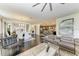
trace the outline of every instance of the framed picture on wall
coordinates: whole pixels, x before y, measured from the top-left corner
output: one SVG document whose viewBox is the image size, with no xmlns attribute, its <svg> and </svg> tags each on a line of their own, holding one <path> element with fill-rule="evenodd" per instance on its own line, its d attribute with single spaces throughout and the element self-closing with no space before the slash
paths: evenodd
<svg viewBox="0 0 79 59">
<path fill-rule="evenodd" d="M 71 19 L 66 19 L 60 22 L 59 27 L 59 35 L 63 36 L 72 37 L 73 36 L 74 28 L 74 18 L 69 18 Z"/>
</svg>

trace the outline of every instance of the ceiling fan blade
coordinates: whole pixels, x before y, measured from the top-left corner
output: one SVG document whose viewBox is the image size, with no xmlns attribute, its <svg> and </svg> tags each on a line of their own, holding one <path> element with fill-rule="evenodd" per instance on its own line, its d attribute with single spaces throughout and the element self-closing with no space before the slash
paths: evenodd
<svg viewBox="0 0 79 59">
<path fill-rule="evenodd" d="M 52 10 L 52 3 L 49 3 L 50 9 L 51 12 Z"/>
<path fill-rule="evenodd" d="M 41 10 L 42 13 L 44 9 L 45 8 L 47 4 L 46 2 Z"/>
<path fill-rule="evenodd" d="M 41 3 L 36 3 L 36 4 L 31 7 L 34 7 L 40 4 Z"/>
<path fill-rule="evenodd" d="M 66 3 L 59 3 L 64 5 Z"/>
</svg>

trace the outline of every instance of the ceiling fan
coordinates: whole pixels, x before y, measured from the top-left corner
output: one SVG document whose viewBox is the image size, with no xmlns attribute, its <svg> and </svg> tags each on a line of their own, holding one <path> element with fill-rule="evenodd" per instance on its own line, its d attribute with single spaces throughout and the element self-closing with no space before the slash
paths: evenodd
<svg viewBox="0 0 79 59">
<path fill-rule="evenodd" d="M 47 3 L 46 2 L 41 10 L 42 13 L 43 11 L 47 5 L 48 4 L 49 4 L 50 10 L 51 12 L 52 10 L 52 3 Z M 41 4 L 42 3 L 36 3 L 36 4 L 31 7 L 35 7 Z M 63 5 L 64 4 L 66 3 L 59 3 Z"/>
</svg>

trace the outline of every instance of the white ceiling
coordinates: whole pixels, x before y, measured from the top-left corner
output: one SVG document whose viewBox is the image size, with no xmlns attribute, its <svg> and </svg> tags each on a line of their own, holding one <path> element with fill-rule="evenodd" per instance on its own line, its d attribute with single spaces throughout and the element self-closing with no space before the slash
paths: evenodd
<svg viewBox="0 0 79 59">
<path fill-rule="evenodd" d="M 26 21 L 26 18 L 30 18 L 29 17 L 34 19 L 34 21 L 44 20 L 47 20 L 52 19 L 53 21 L 53 18 L 58 17 L 60 17 L 71 14 L 72 13 L 74 13 L 79 11 L 79 4 L 77 3 L 67 3 L 63 5 L 58 3 L 52 3 L 52 5 L 53 11 L 50 11 L 49 4 L 46 6 L 43 12 L 41 12 L 42 6 L 43 8 L 44 3 L 42 3 L 39 5 L 35 7 L 31 7 L 35 4 L 37 3 L 0 3 L 0 15 L 7 16 L 7 17 L 11 17 L 21 19 L 19 18 L 23 19 L 24 17 Z M 18 18 L 17 16 L 18 14 Z M 39 20 L 37 20 L 37 19 L 38 19 Z"/>
</svg>

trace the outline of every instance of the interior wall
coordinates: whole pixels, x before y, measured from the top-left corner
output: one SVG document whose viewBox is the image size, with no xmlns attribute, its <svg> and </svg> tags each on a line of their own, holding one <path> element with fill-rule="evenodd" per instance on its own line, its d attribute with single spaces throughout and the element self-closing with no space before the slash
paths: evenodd
<svg viewBox="0 0 79 59">
<path fill-rule="evenodd" d="M 2 25 L 1 20 L 1 16 L 0 18 L 0 38 L 2 33 L 2 32 L 1 28 L 2 30 L 1 23 Z"/>
<path fill-rule="evenodd" d="M 2 20 L 3 20 L 3 22 L 6 22 L 9 23 L 12 27 L 11 27 L 11 32 L 13 32 L 13 30 L 15 30 L 15 26 L 11 25 L 15 23 L 15 24 L 19 24 L 20 26 L 22 24 L 26 25 L 26 24 L 29 25 L 29 30 L 28 31 L 29 33 L 31 33 L 31 31 L 33 28 L 32 28 L 32 25 L 36 27 L 34 27 L 35 28 L 35 32 L 37 35 L 40 35 L 40 24 L 30 24 L 30 23 L 26 23 L 27 22 L 17 21 L 17 20 L 13 20 L 13 19 L 7 19 L 7 18 L 3 18 Z M 1 28 L 1 21 L 0 21 L 0 33 L 2 29 L 2 32 L 4 34 L 4 27 L 3 27 L 3 29 Z M 17 32 L 17 34 L 19 34 L 20 39 L 22 35 L 21 35 L 21 32 Z M 27 27 L 27 26 L 24 27 L 20 27 L 20 28 L 24 28 Z M 27 31 L 26 29 L 28 29 L 26 28 L 25 30 Z M 4 23 L 3 26 L 4 26 Z M 19 28 L 19 27 L 18 27 Z M 23 33 L 24 33 L 24 32 Z M 4 36 L 3 37 L 4 37 Z"/>
<path fill-rule="evenodd" d="M 40 35 L 40 24 L 33 24 L 31 30 L 32 32 L 33 30 L 36 35 Z"/>
<path fill-rule="evenodd" d="M 66 19 L 73 18 L 74 18 L 74 38 L 79 38 L 79 13 L 75 13 L 73 14 L 59 18 L 56 20 L 56 28 L 57 36 L 61 36 L 59 34 L 59 25 L 61 21 Z"/>
<path fill-rule="evenodd" d="M 26 25 L 30 23 L 22 22 L 22 21 L 18 21 L 14 19 L 2 18 L 3 22 L 5 22 L 11 25 L 11 33 L 15 30 L 16 26 L 13 26 L 13 24 L 17 24 L 21 26 L 17 26 L 17 29 L 21 28 L 24 29 L 24 31 L 26 31 Z M 3 33 L 4 34 L 4 23 L 3 26 L 1 26 L 1 24 L 2 23 L 0 18 L 0 33 Z M 21 37 L 21 32 L 17 32 L 17 34 L 19 34 L 19 37 Z M 3 30 L 1 31 L 1 30 Z M 3 36 L 4 37 L 4 35 Z M 3 27 L 3 28 L 2 27 Z"/>
<path fill-rule="evenodd" d="M 45 20 L 40 23 L 40 25 L 56 25 L 56 18 L 52 18 L 54 19 Z"/>
<path fill-rule="evenodd" d="M 0 35 L 1 33 L 1 18 L 0 20 Z"/>
<path fill-rule="evenodd" d="M 39 35 L 40 35 L 40 24 L 36 24 L 35 31 L 36 29 L 36 34 Z"/>
</svg>

